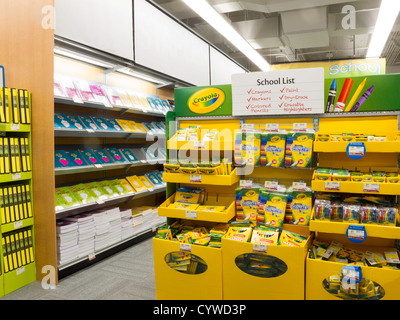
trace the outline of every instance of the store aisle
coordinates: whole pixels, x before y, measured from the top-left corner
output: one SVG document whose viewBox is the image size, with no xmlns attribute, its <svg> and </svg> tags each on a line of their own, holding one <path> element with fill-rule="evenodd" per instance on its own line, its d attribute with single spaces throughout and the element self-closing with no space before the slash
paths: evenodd
<svg viewBox="0 0 400 320">
<path fill-rule="evenodd" d="M 42 288 L 41 283 L 37 281 L 3 297 L 0 300 L 155 300 L 155 288 L 153 262 L 153 258 L 152 239 L 150 238 L 110 257 L 92 266 L 82 270 L 59 281 L 59 285 L 54 290 Z"/>
</svg>

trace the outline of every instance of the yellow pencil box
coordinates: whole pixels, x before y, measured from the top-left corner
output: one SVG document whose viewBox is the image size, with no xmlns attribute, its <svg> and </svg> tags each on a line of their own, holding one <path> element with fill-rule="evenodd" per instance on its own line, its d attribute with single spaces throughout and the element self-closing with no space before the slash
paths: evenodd
<svg viewBox="0 0 400 320">
<path fill-rule="evenodd" d="M 164 163 L 164 171 L 170 173 L 179 173 L 180 171 L 180 166 L 181 165 L 177 164 Z"/>
</svg>

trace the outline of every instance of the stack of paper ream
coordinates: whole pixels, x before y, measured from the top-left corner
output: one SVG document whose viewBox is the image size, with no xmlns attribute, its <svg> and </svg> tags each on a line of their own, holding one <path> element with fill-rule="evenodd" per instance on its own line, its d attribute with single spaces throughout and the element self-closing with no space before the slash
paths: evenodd
<svg viewBox="0 0 400 320">
<path fill-rule="evenodd" d="M 121 237 L 122 239 L 126 239 L 133 236 L 134 234 L 133 222 L 132 211 L 131 209 L 129 209 L 121 211 Z"/>
<path fill-rule="evenodd" d="M 144 206 L 138 207 L 132 208 L 132 210 L 134 221 L 134 225 L 135 233 L 139 233 L 148 231 L 166 223 L 166 217 L 158 217 L 158 210 L 156 207 Z"/>
<path fill-rule="evenodd" d="M 107 210 L 107 217 L 109 218 L 110 226 L 109 234 L 110 238 L 110 244 L 113 244 L 117 242 L 121 241 L 121 213 L 118 207 L 114 208 L 112 208 Z"/>
<path fill-rule="evenodd" d="M 56 224 L 57 240 L 57 249 L 58 265 L 62 265 L 77 259 L 79 250 L 78 243 L 78 223 L 75 222 L 59 220 Z"/>
<path fill-rule="evenodd" d="M 81 215 L 76 215 L 65 219 L 66 221 L 77 222 L 78 226 L 78 245 L 79 249 L 78 254 L 78 258 L 86 256 L 95 252 L 95 224 L 93 219 L 92 214 L 79 214 Z"/>
<path fill-rule="evenodd" d="M 110 224 L 106 209 L 102 210 L 99 210 L 92 212 L 93 219 L 95 224 L 95 251 L 97 251 L 102 249 L 109 245 L 109 236 Z"/>
</svg>

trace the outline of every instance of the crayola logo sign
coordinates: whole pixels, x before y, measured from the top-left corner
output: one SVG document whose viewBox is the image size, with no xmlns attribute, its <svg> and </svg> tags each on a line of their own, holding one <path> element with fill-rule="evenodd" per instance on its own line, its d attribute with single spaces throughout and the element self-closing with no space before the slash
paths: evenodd
<svg viewBox="0 0 400 320">
<path fill-rule="evenodd" d="M 195 93 L 189 98 L 188 102 L 188 106 L 191 111 L 198 114 L 204 114 L 209 113 L 215 110 L 222 105 L 225 100 L 225 95 L 223 91 L 217 88 L 207 88 L 199 91 Z"/>
</svg>

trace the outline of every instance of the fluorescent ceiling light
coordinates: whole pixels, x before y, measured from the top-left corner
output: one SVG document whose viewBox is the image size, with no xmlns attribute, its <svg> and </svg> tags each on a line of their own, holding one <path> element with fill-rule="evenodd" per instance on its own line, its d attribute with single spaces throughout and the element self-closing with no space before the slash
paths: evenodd
<svg viewBox="0 0 400 320">
<path fill-rule="evenodd" d="M 228 40 L 239 50 L 244 54 L 255 64 L 263 71 L 269 71 L 270 67 L 269 63 L 241 36 L 214 8 L 205 0 L 183 0 L 188 6 L 206 21 L 215 29 L 220 33 Z"/>
<path fill-rule="evenodd" d="M 121 73 L 145 80 L 154 83 L 166 85 L 166 82 L 160 80 L 135 71 L 129 68 L 123 68 L 115 70 Z"/>
<path fill-rule="evenodd" d="M 57 55 L 69 58 L 83 62 L 93 65 L 108 69 L 112 68 L 115 66 L 111 64 L 101 60 L 97 59 L 81 54 L 62 48 L 55 47 L 53 52 Z"/>
<path fill-rule="evenodd" d="M 391 31 L 399 13 L 400 9 L 400 0 L 382 0 L 376 24 L 370 42 L 368 51 L 366 57 L 369 58 L 379 58 L 382 52 Z"/>
</svg>

